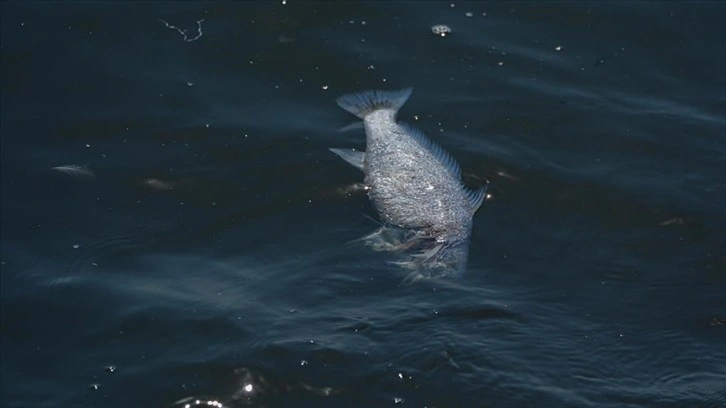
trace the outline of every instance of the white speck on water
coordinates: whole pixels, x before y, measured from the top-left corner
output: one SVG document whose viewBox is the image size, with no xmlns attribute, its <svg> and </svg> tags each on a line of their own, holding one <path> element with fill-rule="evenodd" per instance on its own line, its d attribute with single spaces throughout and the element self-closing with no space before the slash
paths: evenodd
<svg viewBox="0 0 726 408">
<path fill-rule="evenodd" d="M 394 397 L 393 402 L 394 400 L 394 404 L 402 404 L 406 401 L 402 398 L 398 397 Z"/>
<path fill-rule="evenodd" d="M 451 33 L 451 31 L 452 31 L 450 27 L 446 25 L 435 25 L 431 27 L 431 29 L 432 33 L 439 36 L 444 37 Z"/>
<path fill-rule="evenodd" d="M 370 65 L 366 68 L 369 70 L 375 70 L 375 66 L 374 65 Z"/>
<path fill-rule="evenodd" d="M 75 250 L 76 249 L 80 248 L 80 245 L 79 244 L 75 244 L 72 246 Z"/>
<path fill-rule="evenodd" d="M 383 77 L 382 82 L 387 82 L 387 80 L 388 79 L 384 78 Z"/>
<path fill-rule="evenodd" d="M 89 144 L 84 145 L 87 147 L 85 148 L 89 148 L 92 146 Z"/>
<path fill-rule="evenodd" d="M 498 66 L 503 66 L 504 64 L 504 62 L 503 61 L 499 61 L 498 64 Z"/>
<path fill-rule="evenodd" d="M 471 12 L 466 12 L 465 15 L 467 17 L 473 17 L 474 14 Z"/>
<path fill-rule="evenodd" d="M 251 393 L 253 390 L 253 385 L 251 384 L 246 384 L 244 387 L 244 391 L 248 393 Z"/>
<path fill-rule="evenodd" d="M 453 3 L 451 3 L 450 6 L 450 8 L 455 8 L 455 4 Z"/>
<path fill-rule="evenodd" d="M 287 4 L 287 0 L 282 0 L 282 5 L 286 5 Z"/>
<path fill-rule="evenodd" d="M 305 366 L 308 365 L 308 361 L 304 360 L 301 360 L 300 364 L 301 366 Z"/>
<path fill-rule="evenodd" d="M 418 115 L 414 115 L 414 120 L 417 120 L 415 121 L 419 120 L 419 119 Z"/>
<path fill-rule="evenodd" d="M 205 124 L 206 129 L 207 128 L 210 128 L 211 126 L 211 124 L 207 124 L 209 123 Z"/>
<path fill-rule="evenodd" d="M 561 45 L 557 45 L 555 48 L 556 51 L 560 51 L 562 50 L 562 46 Z"/>
<path fill-rule="evenodd" d="M 189 88 L 190 87 L 194 86 L 194 83 L 192 82 L 186 82 L 186 84 Z"/>
<path fill-rule="evenodd" d="M 327 90 L 328 89 L 328 85 L 323 85 L 322 88 L 323 90 Z"/>
</svg>

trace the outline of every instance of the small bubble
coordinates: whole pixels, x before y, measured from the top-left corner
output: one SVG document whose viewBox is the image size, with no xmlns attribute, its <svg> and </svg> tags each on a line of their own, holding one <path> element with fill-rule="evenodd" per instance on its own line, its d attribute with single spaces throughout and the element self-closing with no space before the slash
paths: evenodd
<svg viewBox="0 0 726 408">
<path fill-rule="evenodd" d="M 455 8 L 455 4 L 453 3 L 451 3 L 450 6 L 450 8 Z"/>
<path fill-rule="evenodd" d="M 308 361 L 304 360 L 301 360 L 300 364 L 301 366 L 305 366 L 308 365 Z"/>
<path fill-rule="evenodd" d="M 323 85 L 322 88 L 323 90 L 327 90 L 328 89 L 328 85 Z"/>
<path fill-rule="evenodd" d="M 205 125 L 206 128 L 210 128 L 211 126 L 212 125 L 208 123 L 206 124 Z"/>
<path fill-rule="evenodd" d="M 467 17 L 473 17 L 474 14 L 471 12 L 466 12 L 465 15 Z"/>
<path fill-rule="evenodd" d="M 282 0 L 282 5 L 286 5 L 287 4 L 287 0 Z"/>
<path fill-rule="evenodd" d="M 556 46 L 555 49 L 556 51 L 560 51 L 562 50 L 562 46 L 560 45 Z"/>
<path fill-rule="evenodd" d="M 499 65 L 497 66 L 503 66 L 504 64 L 504 62 L 503 61 L 499 61 L 497 64 Z"/>
<path fill-rule="evenodd" d="M 366 68 L 369 70 L 375 70 L 375 66 L 374 65 L 370 65 Z"/>
<path fill-rule="evenodd" d="M 192 82 L 186 82 L 186 84 L 189 88 L 190 87 L 194 86 L 194 83 Z"/>
<path fill-rule="evenodd" d="M 112 365 L 109 365 L 104 368 L 106 372 L 112 373 L 116 371 L 116 367 Z"/>
<path fill-rule="evenodd" d="M 79 244 L 75 244 L 72 246 L 74 249 L 78 249 L 80 246 Z"/>
<path fill-rule="evenodd" d="M 94 383 L 89 385 L 89 388 L 93 390 L 98 390 L 100 388 L 100 384 Z"/>
<path fill-rule="evenodd" d="M 92 146 L 90 144 L 86 144 L 85 146 L 86 148 L 90 148 Z"/>
<path fill-rule="evenodd" d="M 398 397 L 394 397 L 393 402 L 394 400 L 394 404 L 402 404 L 406 401 L 402 398 Z"/>
<path fill-rule="evenodd" d="M 244 385 L 244 391 L 248 393 L 251 393 L 253 390 L 254 389 L 252 384 L 251 383 Z"/>
</svg>

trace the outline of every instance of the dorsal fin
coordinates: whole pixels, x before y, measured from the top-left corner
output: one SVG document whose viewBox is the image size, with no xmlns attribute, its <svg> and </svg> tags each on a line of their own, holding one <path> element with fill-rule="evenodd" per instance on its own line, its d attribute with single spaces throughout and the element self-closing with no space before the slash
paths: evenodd
<svg viewBox="0 0 726 408">
<path fill-rule="evenodd" d="M 438 144 L 430 139 L 421 131 L 406 123 L 398 123 L 402 127 L 429 152 L 445 167 L 450 170 L 453 177 L 460 181 L 461 178 L 461 171 L 459 166 L 455 159 L 445 150 Z"/>
<path fill-rule="evenodd" d="M 488 188 L 488 184 L 487 184 L 476 190 L 472 190 L 467 188 L 464 188 L 467 195 L 472 208 L 472 214 L 476 212 L 480 207 L 484 201 L 486 197 L 486 193 Z"/>
</svg>

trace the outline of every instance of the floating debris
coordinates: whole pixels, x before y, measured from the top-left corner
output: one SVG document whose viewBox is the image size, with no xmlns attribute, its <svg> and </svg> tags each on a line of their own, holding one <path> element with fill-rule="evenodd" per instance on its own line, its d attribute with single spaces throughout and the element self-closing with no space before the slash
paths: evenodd
<svg viewBox="0 0 726 408">
<path fill-rule="evenodd" d="M 93 179 L 95 176 L 94 172 L 90 170 L 87 166 L 83 165 L 62 165 L 51 168 L 55 170 L 65 174 L 67 174 L 79 179 Z"/>
<path fill-rule="evenodd" d="M 435 25 L 431 27 L 432 33 L 439 36 L 444 37 L 450 34 L 452 30 L 451 29 L 451 28 L 446 25 Z"/>
<path fill-rule="evenodd" d="M 192 42 L 197 40 L 203 36 L 202 26 L 202 22 L 204 22 L 204 19 L 197 20 L 197 35 L 194 37 L 189 37 L 187 34 L 189 29 L 182 29 L 176 26 L 170 24 L 163 19 L 157 20 L 165 25 L 169 29 L 175 30 L 181 35 L 182 35 L 185 42 Z"/>
<path fill-rule="evenodd" d="M 281 43 L 291 43 L 296 41 L 296 38 L 291 36 L 287 36 L 286 34 L 280 34 L 278 37 L 278 42 Z"/>
<path fill-rule="evenodd" d="M 663 226 L 676 225 L 683 225 L 687 224 L 691 220 L 684 217 L 674 217 L 660 223 L 659 225 Z"/>
<path fill-rule="evenodd" d="M 179 182 L 167 181 L 162 180 L 155 178 L 148 178 L 143 181 L 143 184 L 151 188 L 159 190 L 170 190 L 174 188 Z"/>
</svg>

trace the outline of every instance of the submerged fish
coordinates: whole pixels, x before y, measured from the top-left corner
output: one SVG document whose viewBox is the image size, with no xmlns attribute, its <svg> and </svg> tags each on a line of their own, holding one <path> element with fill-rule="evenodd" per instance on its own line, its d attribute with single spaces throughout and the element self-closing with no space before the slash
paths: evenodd
<svg viewBox="0 0 726 408">
<path fill-rule="evenodd" d="M 405 258 L 397 264 L 414 270 L 412 278 L 431 277 L 462 273 L 466 267 L 474 214 L 485 200 L 487 185 L 475 191 L 467 189 L 462 183 L 460 166 L 449 154 L 418 130 L 406 124 L 396 122 L 396 113 L 411 95 L 411 88 L 397 91 L 370 91 L 342 96 L 336 100 L 339 106 L 363 119 L 366 136 L 366 152 L 337 148 L 329 149 L 346 161 L 364 172 L 368 195 L 384 224 L 381 228 L 363 239 L 374 249 L 400 252 Z"/>
</svg>

